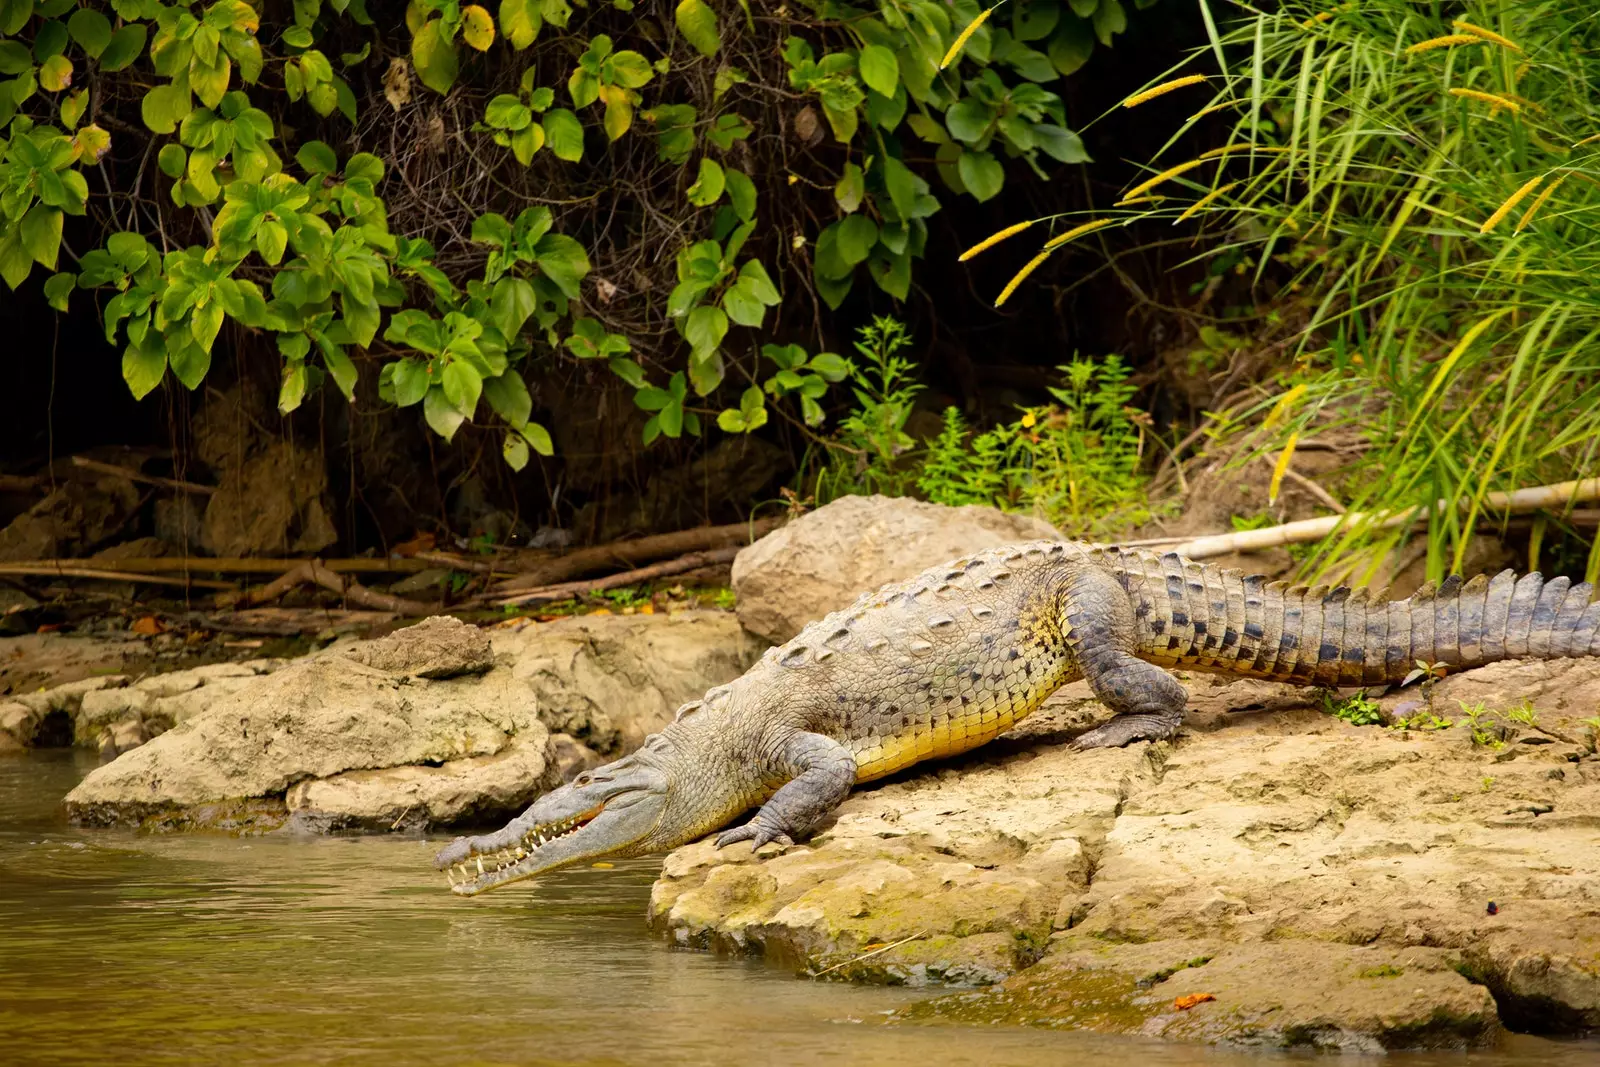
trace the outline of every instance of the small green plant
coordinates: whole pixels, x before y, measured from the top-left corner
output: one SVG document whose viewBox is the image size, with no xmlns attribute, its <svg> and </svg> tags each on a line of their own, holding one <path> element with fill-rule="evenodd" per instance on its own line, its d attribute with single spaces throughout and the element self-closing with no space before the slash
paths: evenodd
<svg viewBox="0 0 1600 1067">
<path fill-rule="evenodd" d="M 1494 776 L 1483 776 L 1480 783 L 1480 792 L 1487 793 L 1492 790 L 1495 780 Z"/>
<path fill-rule="evenodd" d="M 1378 704 L 1367 696 L 1366 691 L 1362 691 L 1342 701 L 1335 700 L 1333 692 L 1323 692 L 1323 704 L 1327 713 L 1340 720 L 1355 726 L 1380 725 L 1385 721 L 1384 714 Z"/>
<path fill-rule="evenodd" d="M 1424 709 L 1416 712 L 1409 716 L 1398 719 L 1390 728 L 1399 731 L 1433 731 L 1449 729 L 1454 725 L 1454 720 L 1441 717 L 1431 711 Z"/>
<path fill-rule="evenodd" d="M 1398 977 L 1404 974 L 1404 969 L 1396 967 L 1391 964 L 1385 964 L 1365 969 L 1359 972 L 1359 977 L 1368 978 L 1381 978 Z"/>
<path fill-rule="evenodd" d="M 820 504 L 850 493 L 879 493 L 890 496 L 906 495 L 916 476 L 903 459 L 916 443 L 904 430 L 916 397 L 924 389 L 915 379 L 916 363 L 899 352 L 912 342 L 904 325 L 890 317 L 876 317 L 871 324 L 860 329 L 854 346 L 862 362 L 844 361 L 846 377 L 856 401 L 856 407 L 842 422 L 826 468 L 818 475 L 815 496 Z"/>
<path fill-rule="evenodd" d="M 1466 702 L 1458 700 L 1465 722 L 1469 729 L 1472 742 L 1475 746 L 1496 749 L 1503 747 L 1504 742 L 1498 713 L 1488 708 L 1481 702 L 1469 706 Z"/>
<path fill-rule="evenodd" d="M 1537 710 L 1532 705 L 1530 701 L 1525 699 L 1519 707 L 1507 711 L 1504 716 L 1508 722 L 1535 730 L 1539 729 Z"/>
<path fill-rule="evenodd" d="M 624 586 L 612 589 L 600 591 L 598 595 L 617 608 L 635 608 L 643 604 L 650 603 L 651 599 L 649 591 L 643 586 Z"/>
<path fill-rule="evenodd" d="M 1145 416 L 1128 405 L 1135 390 L 1128 380 L 1131 372 L 1119 356 L 1109 355 L 1098 361 L 1079 359 L 1059 368 L 1065 384 L 1050 389 L 1056 403 L 1025 410 L 1018 420 L 974 435 L 957 409 L 946 409 L 942 432 L 930 443 L 917 478 L 917 489 L 930 501 L 956 506 L 974 504 L 1037 512 L 1065 531 L 1088 536 L 1139 523 L 1150 516 L 1140 464 Z"/>
<path fill-rule="evenodd" d="M 736 597 L 733 589 L 724 587 L 717 589 L 711 601 L 717 609 L 727 611 L 732 611 L 736 605 Z"/>
</svg>

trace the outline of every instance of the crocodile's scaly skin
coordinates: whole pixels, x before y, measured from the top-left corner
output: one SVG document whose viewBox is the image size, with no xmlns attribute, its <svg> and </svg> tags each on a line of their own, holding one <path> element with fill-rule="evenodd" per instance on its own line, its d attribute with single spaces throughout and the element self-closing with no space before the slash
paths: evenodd
<svg viewBox="0 0 1600 1067">
<path fill-rule="evenodd" d="M 1590 606 L 1591 586 L 1532 575 L 1450 580 L 1399 602 L 1370 601 L 1364 592 L 1297 587 L 1156 553 L 1097 548 L 1080 543 L 1032 542 L 978 553 L 877 591 L 807 627 L 740 678 L 681 708 L 676 719 L 637 756 L 671 780 L 660 820 L 648 837 L 617 846 L 628 853 L 670 848 L 725 825 L 743 811 L 761 806 L 754 820 L 723 834 L 718 842 L 796 840 L 810 833 L 856 785 L 921 761 L 962 752 L 989 741 L 1035 710 L 1059 685 L 1082 677 L 1117 716 L 1076 741 L 1083 748 L 1170 737 L 1180 725 L 1187 694 L 1165 666 L 1334 687 L 1399 682 L 1420 661 L 1466 667 L 1514 657 L 1545 658 L 1600 654 L 1600 606 Z M 508 830 L 456 846 L 465 856 L 512 839 Z"/>
</svg>

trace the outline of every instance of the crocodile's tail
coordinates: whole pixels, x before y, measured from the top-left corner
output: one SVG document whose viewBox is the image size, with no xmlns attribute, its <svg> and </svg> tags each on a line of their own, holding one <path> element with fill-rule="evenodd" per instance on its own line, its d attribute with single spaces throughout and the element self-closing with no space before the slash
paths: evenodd
<svg viewBox="0 0 1600 1067">
<path fill-rule="evenodd" d="M 1518 579 L 1512 570 L 1464 581 L 1454 575 L 1436 587 L 1430 583 L 1404 601 L 1373 601 L 1365 590 L 1297 586 L 1188 561 L 1170 553 L 1164 556 L 1124 554 L 1121 561 L 1139 614 L 1141 652 L 1156 662 L 1202 670 L 1338 687 L 1400 682 L 1421 662 L 1463 669 L 1506 659 L 1600 655 L 1600 604 L 1591 604 L 1593 587 L 1561 577 L 1546 581 L 1536 572 Z"/>
</svg>

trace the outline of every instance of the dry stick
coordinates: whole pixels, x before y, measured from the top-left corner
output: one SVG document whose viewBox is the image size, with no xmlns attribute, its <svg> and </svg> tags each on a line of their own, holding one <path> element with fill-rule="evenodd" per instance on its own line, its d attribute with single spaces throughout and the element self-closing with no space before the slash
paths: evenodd
<svg viewBox="0 0 1600 1067">
<path fill-rule="evenodd" d="M 304 584 L 314 584 L 338 593 L 348 601 L 367 607 L 408 616 L 423 616 L 433 614 L 439 609 L 435 606 L 369 590 L 354 579 L 338 574 L 315 560 L 306 561 L 259 589 L 249 591 L 240 598 L 239 604 L 248 606 L 279 598 L 295 587 Z"/>
<path fill-rule="evenodd" d="M 233 583 L 211 580 L 172 578 L 68 564 L 63 565 L 63 560 L 0 564 L 0 574 L 22 576 L 78 578 L 175 586 L 190 586 L 226 590 L 236 588 Z"/>
<path fill-rule="evenodd" d="M 114 561 L 122 571 L 143 573 L 194 572 L 253 574 L 281 574 L 305 561 L 297 558 L 216 558 L 194 557 L 130 557 Z M 318 561 L 326 569 L 338 573 L 366 572 L 371 573 L 397 572 L 414 573 L 446 565 L 439 559 L 415 560 L 405 558 L 373 559 L 354 558 Z M 82 560 L 43 559 L 18 562 L 31 566 L 52 567 L 69 567 L 83 564 Z M 462 566 L 457 569 L 476 569 Z"/>
<path fill-rule="evenodd" d="M 44 480 L 33 476 L 28 476 L 0 474 L 0 492 L 17 493 L 41 493 L 45 491 L 46 487 Z"/>
<path fill-rule="evenodd" d="M 711 527 L 703 527 L 583 548 L 541 562 L 526 573 L 494 587 L 494 594 L 513 594 L 534 591 L 587 573 L 612 567 L 638 564 L 691 552 L 718 549 L 730 546 L 742 547 L 782 524 L 783 518 L 771 518 L 753 522 Z"/>
<path fill-rule="evenodd" d="M 498 606 L 561 600 L 577 597 L 587 593 L 634 584 L 656 578 L 679 574 L 713 564 L 731 562 L 740 550 L 737 545 L 700 552 L 690 553 L 674 559 L 592 580 L 566 583 L 521 592 L 512 596 L 491 601 Z"/>
<path fill-rule="evenodd" d="M 1345 514 L 1347 510 L 1335 497 L 1312 480 L 1286 467 L 1284 471 L 1284 477 L 1307 491 L 1327 507 L 1339 514 Z"/>
<path fill-rule="evenodd" d="M 70 458 L 75 466 L 95 472 L 115 475 L 133 481 L 195 494 L 210 495 L 217 493 L 216 487 L 161 477 L 146 475 L 136 470 L 79 456 L 74 456 Z"/>
<path fill-rule="evenodd" d="M 1178 555 L 1193 559 L 1203 559 L 1235 552 L 1244 552 L 1318 540 L 1346 524 L 1370 522 L 1380 529 L 1409 524 L 1427 517 L 1433 509 L 1448 507 L 1448 502 L 1440 501 L 1433 508 L 1425 507 L 1400 511 L 1380 511 L 1369 513 L 1350 513 L 1293 522 L 1274 527 L 1203 537 L 1180 544 L 1173 549 Z M 1600 500 L 1600 477 L 1488 494 L 1483 501 L 1484 509 L 1511 512 L 1564 508 L 1570 504 Z"/>
<path fill-rule="evenodd" d="M 925 936 L 928 932 L 924 930 L 862 954 L 818 972 L 810 973 L 808 977 L 817 978 L 839 969 L 883 953 L 907 943 Z"/>
</svg>

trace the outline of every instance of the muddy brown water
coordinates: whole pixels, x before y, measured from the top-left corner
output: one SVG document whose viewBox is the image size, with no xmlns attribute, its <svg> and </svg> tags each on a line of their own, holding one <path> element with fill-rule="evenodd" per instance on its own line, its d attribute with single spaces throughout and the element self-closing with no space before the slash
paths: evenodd
<svg viewBox="0 0 1600 1067">
<path fill-rule="evenodd" d="M 415 838 L 186 835 L 155 836 L 71 829 L 61 816 L 60 799 L 93 765 L 83 753 L 47 750 L 0 758 L 0 1064 L 417 1064 L 872 1064 L 952 1067 L 967 1064 L 1189 1065 L 1250 1067 L 1319 1061 L 1322 1056 L 1208 1049 L 1042 1030 L 887 1023 L 884 1014 L 932 994 L 807 980 L 763 963 L 674 949 L 649 933 L 642 916 L 658 863 L 638 861 L 572 871 L 469 902 L 450 897 L 428 861 L 438 842 Z M 1600 1042 L 1551 1042 L 1515 1036 L 1503 1052 L 1393 1055 L 1382 1061 L 1397 1067 L 1596 1067 Z"/>
</svg>

